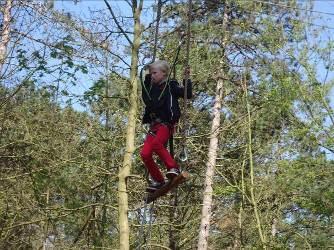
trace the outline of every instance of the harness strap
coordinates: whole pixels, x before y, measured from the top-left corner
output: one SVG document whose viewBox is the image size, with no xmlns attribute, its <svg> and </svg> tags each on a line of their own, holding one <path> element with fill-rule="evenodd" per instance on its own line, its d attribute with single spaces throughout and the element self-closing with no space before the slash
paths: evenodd
<svg viewBox="0 0 334 250">
<path fill-rule="evenodd" d="M 150 127 L 148 133 L 149 134 L 153 136 L 156 136 L 157 130 L 159 127 L 158 125 L 166 126 L 170 131 L 170 138 L 172 137 L 174 128 L 174 124 L 173 124 L 166 122 L 162 122 L 159 118 L 157 119 L 152 122 L 151 121 Z"/>
</svg>

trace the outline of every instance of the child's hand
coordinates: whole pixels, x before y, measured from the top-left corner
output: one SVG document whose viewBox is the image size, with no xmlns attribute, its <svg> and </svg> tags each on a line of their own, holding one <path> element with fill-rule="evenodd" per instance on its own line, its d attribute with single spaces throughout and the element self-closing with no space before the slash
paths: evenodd
<svg viewBox="0 0 334 250">
<path fill-rule="evenodd" d="M 184 70 L 184 77 L 185 79 L 189 79 L 190 75 L 190 66 L 187 66 Z"/>
<path fill-rule="evenodd" d="M 151 83 L 151 74 L 146 74 L 145 77 L 144 83 L 148 84 Z"/>
</svg>

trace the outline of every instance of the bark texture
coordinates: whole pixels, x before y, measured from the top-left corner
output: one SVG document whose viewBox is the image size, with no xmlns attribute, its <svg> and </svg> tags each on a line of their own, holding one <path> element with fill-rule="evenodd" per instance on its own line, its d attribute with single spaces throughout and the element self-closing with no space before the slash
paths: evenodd
<svg viewBox="0 0 334 250">
<path fill-rule="evenodd" d="M 6 58 L 6 56 L 8 44 L 10 40 L 10 35 L 11 27 L 10 29 L 11 19 L 11 11 L 13 4 L 13 0 L 7 0 L 4 7 L 3 14 L 2 32 L 1 36 L 0 49 L 0 73 L 2 70 L 2 68 Z"/>
<path fill-rule="evenodd" d="M 140 18 L 141 11 L 142 9 L 143 1 L 141 0 L 137 7 L 137 1 L 134 0 L 132 3 L 133 4 L 134 24 L 134 34 L 132 50 L 131 69 L 130 73 L 131 89 L 129 100 L 130 102 L 130 106 L 128 114 L 128 122 L 126 136 L 126 145 L 124 157 L 122 166 L 119 171 L 118 195 L 119 211 L 120 248 L 121 250 L 125 250 L 129 249 L 129 237 L 128 206 L 128 199 L 127 186 L 126 184 L 127 178 L 130 174 L 132 165 L 132 158 L 135 148 L 135 134 L 136 118 L 138 107 L 137 103 L 138 95 L 137 93 L 138 89 L 137 71 L 138 65 L 138 54 L 140 46 L 141 33 Z"/>
<path fill-rule="evenodd" d="M 197 248 L 201 250 L 206 250 L 208 247 L 209 229 L 210 227 L 211 211 L 213 199 L 212 200 L 213 190 L 212 186 L 213 184 L 213 179 L 217 157 L 219 129 L 221 121 L 221 110 L 223 99 L 224 73 L 224 56 L 222 56 L 221 63 L 220 73 L 220 77 L 218 77 L 216 88 L 215 101 L 213 111 L 213 119 L 211 127 L 211 132 L 209 148 L 208 153 L 208 160 L 206 166 L 206 171 L 204 187 L 203 200 L 203 204 L 201 216 L 201 222 L 199 232 L 199 237 L 198 244 Z M 223 19 L 222 30 L 225 31 L 226 29 L 227 16 L 227 12 L 225 9 Z M 222 47 L 224 48 L 226 44 L 226 36 L 224 35 L 222 39 Z M 222 54 L 224 55 L 224 51 Z"/>
</svg>

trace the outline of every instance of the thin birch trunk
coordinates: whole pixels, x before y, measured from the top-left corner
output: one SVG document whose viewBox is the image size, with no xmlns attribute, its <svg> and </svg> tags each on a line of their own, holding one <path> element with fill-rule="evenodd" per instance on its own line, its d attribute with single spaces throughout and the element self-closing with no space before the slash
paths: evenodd
<svg viewBox="0 0 334 250">
<path fill-rule="evenodd" d="M 138 84 L 137 75 L 138 59 L 138 55 L 140 44 L 141 35 L 140 16 L 143 4 L 143 0 L 140 1 L 137 7 L 137 0 L 132 0 L 133 7 L 134 21 L 134 38 L 133 36 L 131 67 L 130 73 L 131 89 L 129 101 L 130 101 L 130 106 L 128 114 L 128 120 L 126 136 L 126 145 L 124 157 L 122 166 L 119 170 L 118 196 L 119 210 L 118 208 L 119 216 L 120 244 L 120 249 L 125 250 L 129 249 L 129 238 L 128 207 L 128 200 L 127 187 L 126 182 L 127 178 L 130 174 L 132 163 L 132 159 L 133 153 L 135 149 L 135 132 L 137 109 L 138 109 L 137 104 L 138 94 L 137 96 Z"/>
<path fill-rule="evenodd" d="M 202 250 L 207 249 L 208 245 L 209 230 L 210 224 L 211 212 L 212 202 L 212 198 L 213 188 L 212 190 L 214 171 L 216 163 L 218 144 L 218 139 L 220 123 L 220 112 L 222 104 L 223 83 L 223 79 L 219 79 L 217 83 L 216 92 L 216 96 L 213 113 L 214 117 L 212 124 L 211 131 L 211 135 L 208 156 L 208 161 L 206 165 L 206 174 L 204 192 L 203 199 L 202 216 L 200 228 L 198 245 L 198 249 Z"/>
<path fill-rule="evenodd" d="M 252 140 L 251 119 L 251 115 L 250 104 L 248 100 L 248 95 L 246 78 L 242 84 L 245 94 L 245 99 L 247 108 L 248 122 L 248 150 L 250 165 L 250 190 L 251 200 L 256 221 L 257 225 L 257 227 L 260 238 L 262 244 L 264 249 L 266 249 L 266 239 L 264 234 L 262 230 L 262 226 L 260 218 L 260 216 L 255 197 L 255 194 L 254 167 L 252 149 Z"/>
<path fill-rule="evenodd" d="M 223 98 L 224 72 L 224 55 L 221 60 L 220 78 L 218 79 L 216 88 L 215 101 L 213 111 L 213 115 L 214 117 L 212 122 L 211 131 L 210 141 L 208 153 L 208 161 L 206 165 L 206 176 L 204 185 L 203 204 L 202 210 L 201 223 L 199 231 L 199 237 L 198 244 L 197 248 L 201 250 L 206 250 L 208 247 L 209 230 L 210 226 L 211 213 L 212 203 L 213 189 L 212 187 L 213 183 L 213 179 L 217 156 L 219 131 L 221 114 L 221 110 Z M 225 35 L 225 33 L 227 18 L 227 12 L 225 8 L 222 29 Z M 226 43 L 226 36 L 224 35 L 222 39 L 222 46 L 224 50 Z"/>
<path fill-rule="evenodd" d="M 3 18 L 2 29 L 0 45 L 0 73 L 2 70 L 2 68 L 6 58 L 8 44 L 10 40 L 10 36 L 11 26 L 10 28 L 11 20 L 11 11 L 13 4 L 13 0 L 7 0 L 3 11 Z"/>
</svg>

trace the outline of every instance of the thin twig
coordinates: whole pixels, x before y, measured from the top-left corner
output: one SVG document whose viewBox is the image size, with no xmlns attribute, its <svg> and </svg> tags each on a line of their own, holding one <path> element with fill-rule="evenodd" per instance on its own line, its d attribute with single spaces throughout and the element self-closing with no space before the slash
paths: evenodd
<svg viewBox="0 0 334 250">
<path fill-rule="evenodd" d="M 132 47 L 133 45 L 133 44 L 126 32 L 125 32 L 119 23 L 110 5 L 107 0 L 104 0 L 104 1 L 107 6 L 107 7 L 109 10 L 115 23 L 121 32 L 127 40 Z"/>
</svg>

